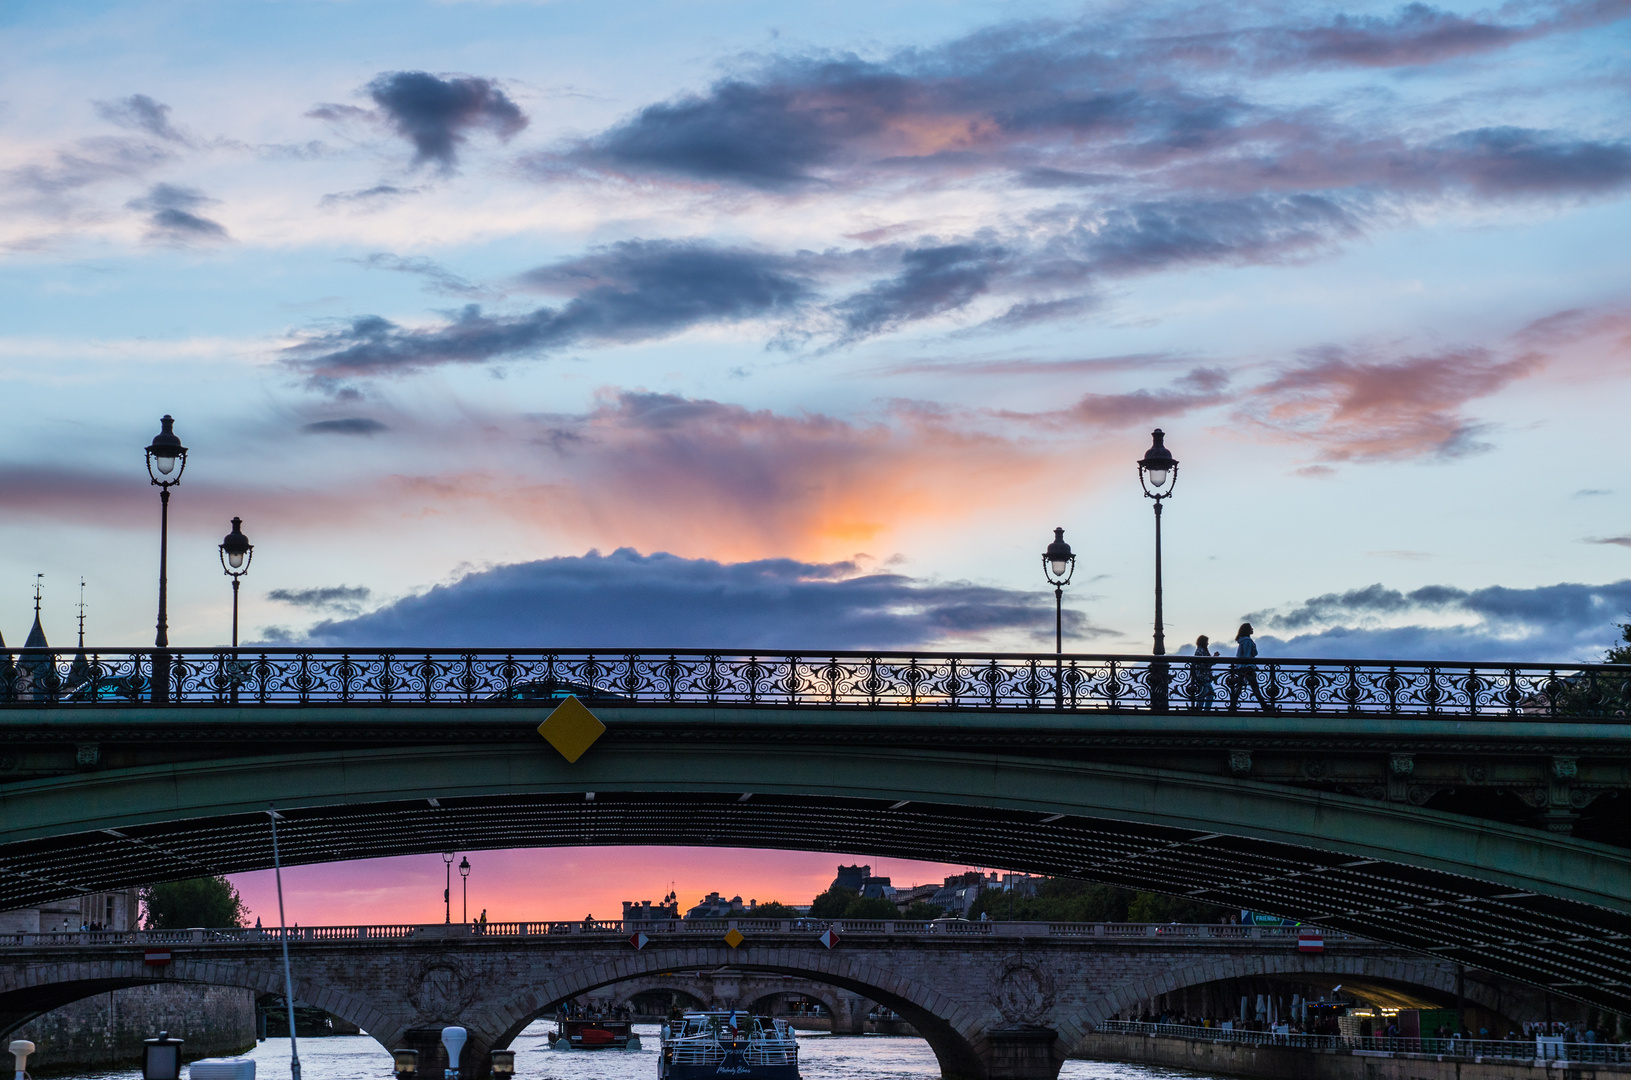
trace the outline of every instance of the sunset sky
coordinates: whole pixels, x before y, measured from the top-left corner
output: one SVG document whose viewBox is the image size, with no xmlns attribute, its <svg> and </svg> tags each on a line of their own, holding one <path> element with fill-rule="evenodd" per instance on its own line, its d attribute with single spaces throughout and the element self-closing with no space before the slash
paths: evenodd
<svg viewBox="0 0 1631 1080">
<path fill-rule="evenodd" d="M 151 643 L 159 512 L 140 454 L 166 412 L 193 453 L 172 504 L 170 638 L 177 645 L 225 642 L 231 595 L 214 550 L 235 514 L 257 546 L 244 594 L 244 638 L 262 643 L 1051 648 L 1052 604 L 1037 562 L 1056 525 L 1079 552 L 1066 647 L 1117 653 L 1149 649 L 1153 521 L 1132 467 L 1160 425 L 1182 466 L 1165 519 L 1168 644 L 1225 638 L 1248 616 L 1277 655 L 1586 659 L 1600 655 L 1631 607 L 1627 432 L 1631 214 L 1631 0 L 1490 5 L 885 2 L 252 2 L 12 2 L 0 9 L 0 634 L 20 644 L 40 572 L 51 640 L 70 641 L 81 576 L 92 645 Z M 711 852 L 638 853 L 602 894 L 577 893 L 554 871 L 575 853 L 487 854 L 511 879 L 481 904 L 512 919 L 707 888 L 805 901 L 841 855 L 768 855 L 748 874 Z M 353 867 L 294 872 L 329 921 L 421 917 L 429 857 L 390 861 L 415 894 L 345 892 Z M 264 916 L 261 877 L 243 883 Z"/>
</svg>

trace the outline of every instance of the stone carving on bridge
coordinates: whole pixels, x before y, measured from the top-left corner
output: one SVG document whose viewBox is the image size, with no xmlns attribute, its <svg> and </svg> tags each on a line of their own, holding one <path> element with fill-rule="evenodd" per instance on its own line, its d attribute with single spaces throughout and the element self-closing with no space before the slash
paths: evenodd
<svg viewBox="0 0 1631 1080">
<path fill-rule="evenodd" d="M 1041 1023 L 1051 1014 L 1055 1000 L 1055 992 L 1052 979 L 1046 972 L 1017 958 L 1008 961 L 997 984 L 994 1003 L 1006 1021 L 1012 1024 L 1036 1025 Z"/>
<path fill-rule="evenodd" d="M 409 1000 L 421 1017 L 430 1020 L 456 1020 L 474 998 L 472 982 L 451 962 L 439 960 L 426 965 L 421 969 L 415 982 L 415 989 L 409 993 Z"/>
</svg>

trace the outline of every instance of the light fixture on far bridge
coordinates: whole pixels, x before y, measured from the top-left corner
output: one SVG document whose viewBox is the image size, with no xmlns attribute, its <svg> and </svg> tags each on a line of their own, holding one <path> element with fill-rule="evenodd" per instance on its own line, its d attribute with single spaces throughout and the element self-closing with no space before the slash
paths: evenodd
<svg viewBox="0 0 1631 1080">
<path fill-rule="evenodd" d="M 1140 480 L 1148 497 L 1159 499 L 1170 496 L 1171 490 L 1175 485 L 1178 461 L 1164 445 L 1164 431 L 1156 428 L 1152 433 L 1152 444 L 1138 464 Z"/>
</svg>

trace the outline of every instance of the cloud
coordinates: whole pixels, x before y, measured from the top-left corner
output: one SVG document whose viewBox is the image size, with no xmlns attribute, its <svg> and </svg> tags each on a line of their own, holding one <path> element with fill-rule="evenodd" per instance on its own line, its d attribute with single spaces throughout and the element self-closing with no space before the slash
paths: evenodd
<svg viewBox="0 0 1631 1080">
<path fill-rule="evenodd" d="M 361 616 L 319 623 L 306 634 L 310 643 L 332 645 L 462 645 L 493 647 L 829 649 L 907 648 L 1015 630 L 1051 638 L 1051 607 L 1045 594 L 969 584 L 925 581 L 898 574 L 864 573 L 852 562 L 813 563 L 781 558 L 729 563 L 621 548 L 611 553 L 546 559 L 483 570 Z M 1093 632 L 1078 612 L 1066 611 L 1067 632 L 1075 636 Z"/>
<path fill-rule="evenodd" d="M 345 192 L 330 193 L 322 196 L 319 204 L 326 209 L 349 205 L 359 205 L 366 206 L 386 202 L 419 192 L 424 189 L 418 187 L 408 188 L 382 183 L 368 188 Z"/>
<path fill-rule="evenodd" d="M 1000 247 L 972 244 L 922 246 L 903 253 L 899 274 L 838 302 L 834 308 L 843 321 L 845 342 L 883 332 L 904 323 L 963 308 L 990 289 L 994 277 L 1000 272 L 1007 253 Z"/>
<path fill-rule="evenodd" d="M 447 295 L 474 297 L 492 295 L 491 290 L 473 284 L 431 259 L 424 257 L 405 257 L 383 252 L 372 254 L 355 262 L 362 266 L 422 276 L 430 290 Z"/>
<path fill-rule="evenodd" d="M 1479 427 L 1459 412 L 1466 403 L 1490 395 L 1540 369 L 1542 356 L 1530 353 L 1506 360 L 1485 348 L 1469 347 L 1393 360 L 1381 360 L 1339 349 L 1329 349 L 1283 371 L 1256 389 L 1242 411 L 1266 429 L 1320 446 L 1324 460 L 1384 460 L 1429 456 L 1449 459 L 1484 449 L 1477 439 Z"/>
<path fill-rule="evenodd" d="M 459 151 L 473 130 L 487 130 L 504 142 L 528 126 L 529 119 L 492 79 L 468 76 L 442 78 L 419 70 L 380 73 L 366 88 L 378 111 L 328 103 L 314 108 L 306 115 L 333 121 L 364 119 L 382 122 L 415 147 L 414 165 L 433 163 L 444 172 L 451 172 L 457 163 Z"/>
<path fill-rule="evenodd" d="M 340 612 L 353 615 L 360 611 L 361 604 L 370 598 L 371 590 L 366 587 L 334 586 L 299 589 L 280 588 L 271 590 L 266 594 L 269 599 L 296 607 Z M 285 636 L 280 628 L 267 628 L 279 631 L 278 636 Z"/>
<path fill-rule="evenodd" d="M 303 425 L 300 429 L 304 434 L 329 434 L 370 436 L 390 430 L 387 425 L 375 419 L 362 417 L 347 417 L 311 422 Z"/>
<path fill-rule="evenodd" d="M 1603 545 L 1613 545 L 1625 547 L 1631 547 L 1631 535 L 1621 535 L 1623 536 L 1585 538 L 1584 542 Z"/>
<path fill-rule="evenodd" d="M 1327 247 L 1336 239 L 1358 234 L 1360 222 L 1354 212 L 1330 198 L 1306 194 L 1287 197 L 1259 196 L 1229 200 L 1181 199 L 1136 203 L 1107 212 L 1099 227 L 1082 237 L 1082 249 L 1093 270 L 1102 273 L 1145 272 L 1184 264 L 1213 263 L 1274 262 Z"/>
<path fill-rule="evenodd" d="M 1570 661 L 1595 659 L 1620 637 L 1619 624 L 1631 619 L 1631 579 L 1603 585 L 1561 584 L 1529 588 L 1489 587 L 1472 590 L 1435 584 L 1405 592 L 1379 584 L 1315 597 L 1288 609 L 1270 609 L 1245 616 L 1262 629 L 1294 632 L 1287 638 L 1264 638 L 1283 656 L 1443 659 L 1452 660 Z M 1433 616 L 1437 623 L 1408 622 L 1425 616 Z"/>
<path fill-rule="evenodd" d="M 142 94 L 137 94 L 115 101 L 94 103 L 97 114 L 104 119 L 119 126 L 140 131 L 168 141 L 185 144 L 189 139 L 169 123 L 170 107 Z"/>
<path fill-rule="evenodd" d="M 152 186 L 146 195 L 126 202 L 127 208 L 149 213 L 147 239 L 175 244 L 228 240 L 227 230 L 219 223 L 194 212 L 198 208 L 216 202 L 197 190 L 160 183 Z"/>
<path fill-rule="evenodd" d="M 1039 413 L 1001 412 L 1002 417 L 1055 428 L 1068 427 L 1118 427 L 1174 417 L 1195 409 L 1227 402 L 1236 397 L 1228 391 L 1230 376 L 1223 369 L 1214 367 L 1197 367 L 1175 381 L 1170 388 L 1163 390 L 1141 390 L 1116 394 L 1091 393 L 1082 396 L 1073 404 L 1063 409 Z"/>
<path fill-rule="evenodd" d="M 406 328 L 376 316 L 357 317 L 346 324 L 307 336 L 284 352 L 290 363 L 321 384 L 346 378 L 410 372 L 441 364 L 481 363 L 521 355 L 541 355 L 582 342 L 626 343 L 666 336 L 700 324 L 757 318 L 794 312 L 813 294 L 795 259 L 755 251 L 691 241 L 626 241 L 527 273 L 521 283 L 533 288 L 576 293 L 566 304 L 514 315 L 491 315 L 470 304 L 445 324 L 417 329 Z"/>
</svg>

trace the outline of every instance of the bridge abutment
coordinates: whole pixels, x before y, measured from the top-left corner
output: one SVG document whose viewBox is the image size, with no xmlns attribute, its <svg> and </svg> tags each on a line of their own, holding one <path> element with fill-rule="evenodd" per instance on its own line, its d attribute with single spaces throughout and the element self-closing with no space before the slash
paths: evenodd
<svg viewBox="0 0 1631 1080">
<path fill-rule="evenodd" d="M 985 1080 L 1056 1080 L 1064 1059 L 1056 1030 L 1040 1025 L 1013 1025 L 990 1030 L 972 1047 L 983 1067 Z"/>
</svg>

